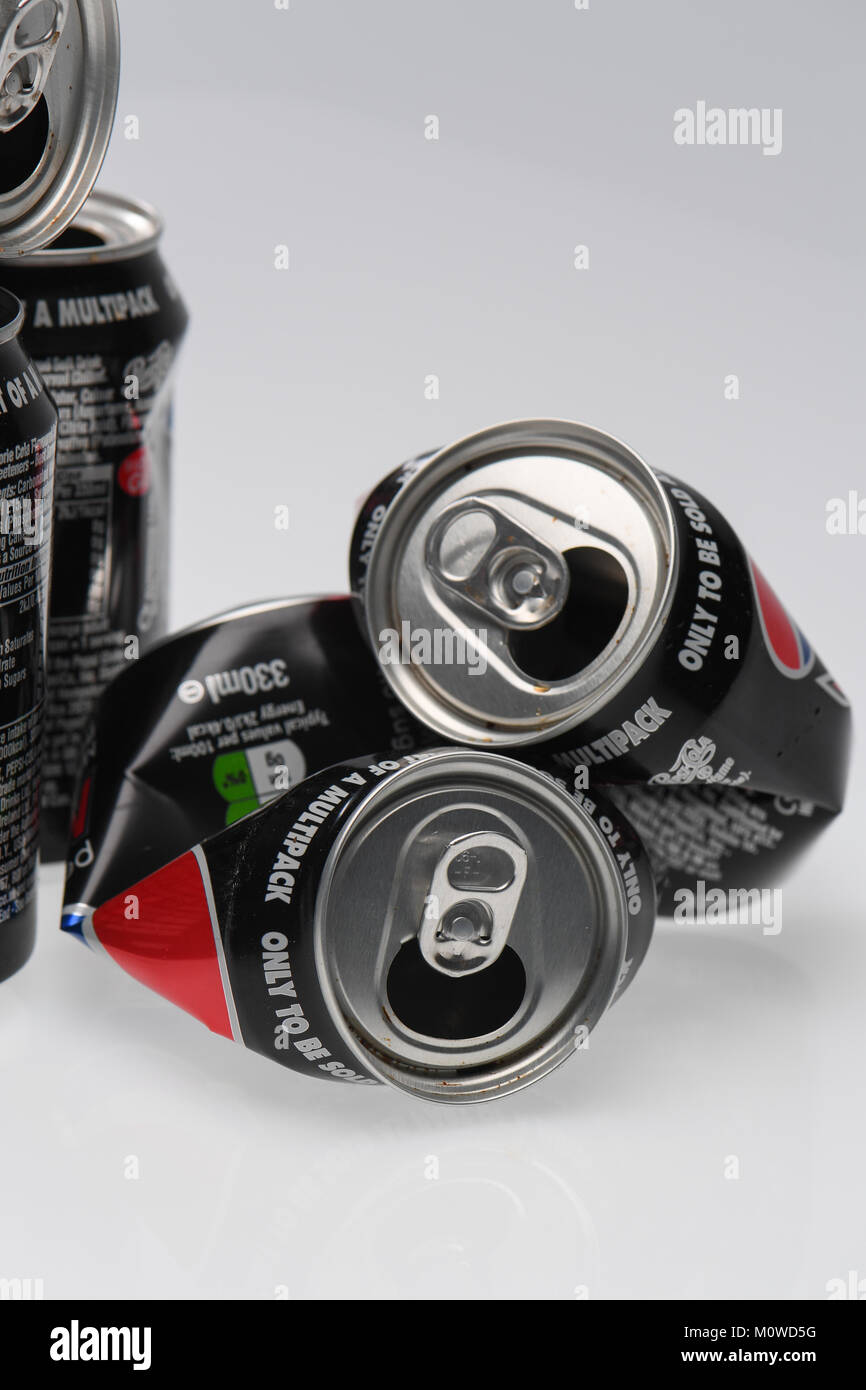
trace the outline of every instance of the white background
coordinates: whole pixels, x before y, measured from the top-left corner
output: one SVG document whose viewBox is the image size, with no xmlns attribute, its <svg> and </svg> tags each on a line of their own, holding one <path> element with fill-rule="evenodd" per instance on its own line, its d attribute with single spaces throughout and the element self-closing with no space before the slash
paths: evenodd
<svg viewBox="0 0 866 1390">
<path fill-rule="evenodd" d="M 862 7 L 853 2 L 593 0 L 585 13 L 568 0 L 296 0 L 282 13 L 268 0 L 120 0 L 125 49 L 118 125 L 101 186 L 153 200 L 167 216 L 166 255 L 194 316 L 179 385 L 174 523 L 174 619 L 179 625 L 256 598 L 345 588 L 346 545 L 356 500 L 401 459 L 507 417 L 550 414 L 583 419 L 624 439 L 649 462 L 691 482 L 720 505 L 859 707 L 866 677 L 860 612 L 866 537 L 826 534 L 826 502 L 866 485 L 862 460 L 863 191 L 859 164 L 864 40 Z M 0 991 L 0 1276 L 42 1278 L 46 1296 L 290 1297 L 439 1298 L 825 1297 L 828 1280 L 866 1275 L 863 1181 L 866 936 L 863 907 L 862 780 L 856 777 L 847 811 L 785 885 L 783 930 L 662 926 L 636 984 L 579 1055 L 553 1077 L 502 1103 L 467 1109 L 428 1106 L 388 1091 L 320 1086 L 223 1041 L 58 933 L 59 872 L 43 872 L 41 938 L 33 963 Z M 679 148 L 672 139 L 674 110 L 697 102 L 783 108 L 783 150 L 775 159 L 754 148 Z M 290 506 L 289 533 L 273 529 L 276 504 Z M 274 270 L 274 246 L 289 245 L 290 271 Z M 573 269 L 575 244 L 590 246 L 590 269 Z M 724 399 L 726 374 L 740 376 L 740 400 Z M 124 139 L 125 116 L 140 118 L 140 140 Z M 423 138 L 429 114 L 440 117 L 439 142 Z M 441 398 L 425 400 L 425 376 L 436 373 Z M 739 1180 L 725 1179 L 728 1157 L 739 1158 Z"/>
</svg>

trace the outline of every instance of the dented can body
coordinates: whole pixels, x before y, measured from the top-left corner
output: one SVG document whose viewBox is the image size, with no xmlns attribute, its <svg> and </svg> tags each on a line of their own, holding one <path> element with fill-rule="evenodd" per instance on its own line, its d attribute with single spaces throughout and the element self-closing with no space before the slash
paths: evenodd
<svg viewBox="0 0 866 1390">
<path fill-rule="evenodd" d="M 600 802 L 592 815 L 545 773 L 498 755 L 451 748 L 395 758 L 376 755 L 351 759 L 318 773 L 108 901 L 68 913 L 63 924 L 147 985 L 204 1021 L 211 1029 L 297 1071 L 347 1085 L 383 1082 L 428 1100 L 465 1103 L 503 1096 L 542 1077 L 572 1054 L 632 979 L 650 943 L 655 895 L 646 856 L 620 811 Z"/>
<path fill-rule="evenodd" d="M 85 740 L 68 852 L 67 904 L 98 904 L 337 759 L 371 746 L 405 754 L 431 740 L 393 698 L 358 630 L 350 598 L 280 600 L 223 614 L 159 642 L 137 661 L 130 661 L 103 694 Z"/>
<path fill-rule="evenodd" d="M 12 295 L 0 289 L 0 980 L 22 966 L 32 950 L 35 929 L 39 783 L 45 688 L 45 642 L 52 529 L 52 508 L 57 416 L 38 371 L 21 342 L 23 307 Z"/>
<path fill-rule="evenodd" d="M 545 420 L 504 424 L 412 461 L 379 484 L 361 510 L 351 545 L 351 588 L 362 598 L 367 635 L 395 692 L 442 736 L 488 748 L 516 748 L 528 759 L 553 760 L 577 786 L 629 787 L 642 808 L 664 804 L 683 844 L 718 812 L 734 826 L 765 813 L 781 835 L 764 847 L 762 866 L 773 877 L 786 856 L 776 845 L 798 848 L 842 806 L 849 759 L 850 713 L 847 699 L 722 515 L 691 486 L 652 470 L 620 442 L 584 425 Z M 439 632 L 449 641 L 428 642 L 429 661 L 420 638 Z M 749 852 L 745 825 L 737 851 Z"/>
<path fill-rule="evenodd" d="M 99 692 L 127 661 L 166 631 L 172 407 L 176 361 L 188 315 L 158 251 L 162 223 L 145 204 L 95 193 L 73 225 L 51 248 L 11 263 L 7 279 L 26 306 L 28 338 L 34 357 L 56 401 L 60 418 L 56 499 L 56 532 L 48 649 L 49 684 L 43 778 L 42 852 L 45 859 L 63 857 L 84 731 Z"/>
</svg>

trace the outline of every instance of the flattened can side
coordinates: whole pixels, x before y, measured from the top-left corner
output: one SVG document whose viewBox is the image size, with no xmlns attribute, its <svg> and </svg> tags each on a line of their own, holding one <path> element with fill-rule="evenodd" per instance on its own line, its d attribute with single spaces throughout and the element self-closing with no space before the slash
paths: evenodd
<svg viewBox="0 0 866 1390">
<path fill-rule="evenodd" d="M 441 736 L 480 747 L 518 749 L 524 757 L 555 755 L 563 769 L 587 766 L 594 783 L 740 786 L 771 795 L 802 798 L 833 812 L 841 809 L 848 768 L 851 717 L 846 697 L 720 512 L 690 486 L 652 469 L 618 440 L 575 422 L 511 421 L 414 460 L 379 483 L 361 509 L 350 548 L 350 583 L 363 602 L 366 634 L 395 693 Z M 426 659 L 394 660 L 396 645 L 439 632 L 446 654 L 465 646 L 475 661 Z"/>
<path fill-rule="evenodd" d="M 422 1099 L 464 1104 L 504 1096 L 544 1076 L 580 1049 L 588 1033 L 631 980 L 650 942 L 655 896 L 646 856 L 619 811 L 600 803 L 592 815 L 546 775 L 510 759 L 471 750 L 447 749 L 396 759 L 376 755 L 348 760 L 314 776 L 81 918 L 76 930 L 101 953 L 220 1033 L 288 1067 L 324 1079 L 355 1085 L 383 1081 Z"/>
<path fill-rule="evenodd" d="M 103 693 L 85 741 L 68 852 L 66 900 L 71 910 L 79 902 L 97 905 L 317 771 L 368 746 L 404 754 L 432 741 L 428 732 L 416 724 L 391 694 L 360 634 L 349 597 L 322 597 L 262 603 L 215 617 L 159 642 L 137 661 L 130 661 Z"/>
</svg>

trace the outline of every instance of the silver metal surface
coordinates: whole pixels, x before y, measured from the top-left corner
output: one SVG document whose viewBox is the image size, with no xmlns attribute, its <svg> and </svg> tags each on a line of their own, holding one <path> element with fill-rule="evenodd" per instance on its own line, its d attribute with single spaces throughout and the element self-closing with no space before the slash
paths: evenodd
<svg viewBox="0 0 866 1390">
<path fill-rule="evenodd" d="M 13 295 L 0 287 L 0 346 L 4 345 L 17 337 L 23 324 L 24 312 L 21 302 Z"/>
<path fill-rule="evenodd" d="M 120 58 L 119 26 L 115 0 L 0 0 L 0 175 L 9 180 L 9 168 L 17 170 L 13 187 L 4 182 L 0 194 L 0 256 L 16 255 L 43 247 L 59 235 L 75 216 L 90 193 L 104 157 L 112 129 L 118 89 Z"/>
<path fill-rule="evenodd" d="M 0 0 L 0 132 L 11 130 L 34 109 L 43 92 L 68 15 L 68 0 Z"/>
<path fill-rule="evenodd" d="M 501 755 L 453 749 L 417 755 L 412 764 L 384 776 L 344 825 L 328 856 L 318 893 L 314 927 L 317 968 L 329 1010 L 348 1047 L 377 1077 L 419 1097 L 444 1102 L 472 1102 L 495 1098 L 532 1083 L 565 1060 L 602 1015 L 615 993 L 627 941 L 628 906 L 613 852 L 595 822 L 551 777 Z M 462 976 L 434 968 L 419 941 L 425 930 L 425 910 L 434 884 L 447 905 L 436 921 L 467 899 L 489 906 L 496 890 L 467 892 L 471 879 L 498 883 L 509 898 L 501 919 L 508 929 L 497 958 Z M 481 984 L 496 1008 L 500 997 L 510 999 L 492 1026 L 474 1027 L 473 992 Z M 446 990 L 445 1027 L 419 1026 L 416 1005 L 436 1000 L 440 989 Z M 470 837 L 473 848 L 487 847 L 507 855 L 514 873 L 501 863 L 459 861 Z M 395 996 L 395 971 L 407 954 L 414 963 L 411 989 Z M 522 970 L 524 982 L 512 998 L 508 993 Z M 453 1009 L 462 1021 L 455 1034 Z"/>
<path fill-rule="evenodd" d="M 507 941 L 526 878 L 527 854 L 517 840 L 491 831 L 483 831 L 457 837 L 450 843 L 437 864 L 424 903 L 423 919 L 418 935 L 422 957 L 434 968 L 448 975 L 461 975 L 488 967 L 498 959 Z"/>
<path fill-rule="evenodd" d="M 67 240 L 74 240 L 76 233 L 81 232 L 98 241 L 98 245 L 87 244 L 76 246 L 50 247 L 21 256 L 17 263 L 24 265 L 54 265 L 70 266 L 93 263 L 103 264 L 145 254 L 157 246 L 163 232 L 163 222 L 159 213 L 145 202 L 98 190 L 92 193 L 77 216 L 67 234 Z"/>
<path fill-rule="evenodd" d="M 597 711 L 625 684 L 657 639 L 669 610 L 677 566 L 674 522 L 666 495 L 649 467 L 618 440 L 586 426 L 561 420 L 516 421 L 478 433 L 431 456 L 399 491 L 385 514 L 370 555 L 364 599 L 369 637 L 375 650 L 386 630 L 439 631 L 484 633 L 486 666 L 483 676 L 456 662 L 433 665 L 383 663 L 383 672 L 397 694 L 415 715 L 447 738 L 487 747 L 527 744 L 566 730 Z M 576 628 L 590 620 L 599 596 L 590 584 L 583 593 L 569 576 L 567 556 L 590 548 L 617 564 L 623 577 L 623 615 L 601 651 L 575 672 L 550 680 L 524 668 L 513 652 L 514 633 L 538 631 L 567 615 Z"/>
<path fill-rule="evenodd" d="M 540 627 L 561 611 L 569 591 L 569 574 L 559 551 L 547 545 L 540 536 L 519 525 L 511 515 L 472 495 L 446 509 L 434 525 L 426 544 L 426 562 L 441 588 L 485 615 L 491 615 L 509 629 Z"/>
</svg>

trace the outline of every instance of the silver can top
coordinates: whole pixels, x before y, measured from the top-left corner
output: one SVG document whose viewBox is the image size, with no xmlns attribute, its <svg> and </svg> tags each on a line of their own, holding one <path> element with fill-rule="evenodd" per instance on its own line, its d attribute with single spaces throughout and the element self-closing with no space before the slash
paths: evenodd
<svg viewBox="0 0 866 1390">
<path fill-rule="evenodd" d="M 570 1056 L 612 1001 L 620 981 L 628 934 L 628 905 L 614 853 L 590 815 L 549 776 L 503 756 L 471 750 L 437 750 L 387 773 L 344 825 L 328 856 L 318 891 L 314 932 L 318 974 L 335 1024 L 366 1068 L 398 1089 L 438 1102 L 476 1102 L 510 1093 L 542 1077 Z"/>
<path fill-rule="evenodd" d="M 584 425 L 552 419 L 510 422 L 473 435 L 429 457 L 403 485 L 388 508 L 370 554 L 364 600 L 369 637 L 391 686 L 409 709 L 437 732 L 456 741 L 489 747 L 528 744 L 569 729 L 596 712 L 626 683 L 655 641 L 669 611 L 677 563 L 674 522 L 667 496 L 650 468 L 620 441 Z"/>
<path fill-rule="evenodd" d="M 47 247 L 19 257 L 15 263 L 25 266 L 40 266 L 102 264 L 143 255 L 157 246 L 164 230 L 161 215 L 146 202 L 96 189 L 89 197 L 71 225 Z"/>
<path fill-rule="evenodd" d="M 120 60 L 119 26 L 115 0 L 0 0 L 0 256 L 12 256 L 42 247 L 59 235 L 75 216 L 89 194 L 101 166 L 111 134 L 118 91 Z"/>
<path fill-rule="evenodd" d="M 24 316 L 24 308 L 20 301 L 13 295 L 4 289 L 0 288 L 0 347 L 14 340 L 18 335 L 23 324 Z"/>
</svg>

